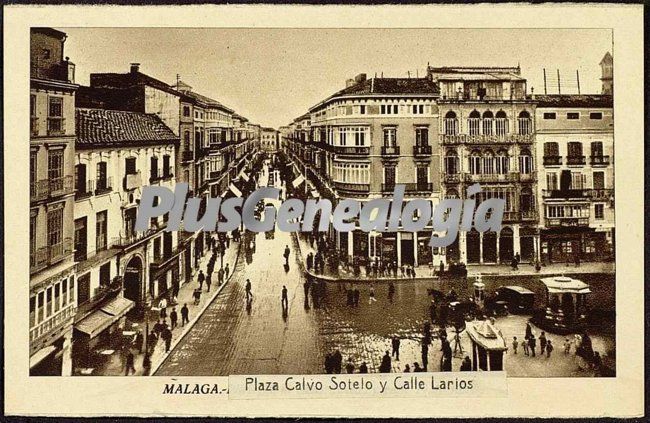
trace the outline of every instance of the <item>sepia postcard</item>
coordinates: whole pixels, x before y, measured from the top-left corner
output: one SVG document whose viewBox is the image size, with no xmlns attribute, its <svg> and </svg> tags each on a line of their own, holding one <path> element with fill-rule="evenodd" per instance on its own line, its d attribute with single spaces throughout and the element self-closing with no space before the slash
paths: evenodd
<svg viewBox="0 0 650 423">
<path fill-rule="evenodd" d="M 26 416 L 455 417 L 640 417 L 644 411 L 643 206 L 643 9 L 640 5 L 515 5 L 461 6 L 16 6 L 4 8 L 5 414 Z"/>
</svg>

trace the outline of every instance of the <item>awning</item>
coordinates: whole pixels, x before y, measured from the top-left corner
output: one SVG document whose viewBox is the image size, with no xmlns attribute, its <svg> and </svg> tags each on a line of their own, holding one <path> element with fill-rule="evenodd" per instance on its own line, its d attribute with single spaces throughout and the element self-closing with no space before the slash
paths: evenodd
<svg viewBox="0 0 650 423">
<path fill-rule="evenodd" d="M 299 175 L 292 183 L 293 187 L 296 188 L 302 184 L 304 181 L 305 183 L 305 178 L 301 175 Z"/>
<path fill-rule="evenodd" d="M 35 354 L 30 357 L 30 368 L 32 368 L 38 364 L 46 358 L 56 350 L 56 347 L 52 345 L 45 347 L 36 352 Z"/>
<path fill-rule="evenodd" d="M 242 197 L 242 193 L 232 182 L 229 186 L 229 188 L 232 192 L 234 194 L 238 197 Z"/>
<path fill-rule="evenodd" d="M 312 190 L 311 193 L 312 197 L 317 198 L 321 197 L 320 196 L 319 192 L 315 190 Z"/>
<path fill-rule="evenodd" d="M 250 178 L 249 177 L 245 172 L 242 172 L 240 175 L 240 176 L 244 181 L 248 182 Z"/>
<path fill-rule="evenodd" d="M 105 304 L 101 309 L 94 312 L 76 324 L 75 325 L 75 329 L 86 334 L 91 338 L 95 337 L 111 325 L 129 311 L 135 305 L 133 301 L 122 297 L 118 297 Z"/>
</svg>

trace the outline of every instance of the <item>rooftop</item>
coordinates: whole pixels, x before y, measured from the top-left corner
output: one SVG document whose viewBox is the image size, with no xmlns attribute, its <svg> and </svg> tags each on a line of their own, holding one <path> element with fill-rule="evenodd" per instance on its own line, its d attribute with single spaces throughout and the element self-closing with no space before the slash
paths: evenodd
<svg viewBox="0 0 650 423">
<path fill-rule="evenodd" d="M 537 103 L 537 107 L 556 107 L 577 108 L 592 107 L 613 108 L 613 98 L 611 95 L 593 94 L 584 94 L 578 95 L 572 94 L 558 95 L 554 94 L 552 95 L 535 95 L 535 100 Z"/>
<path fill-rule="evenodd" d="M 92 108 L 76 108 L 76 148 L 88 148 L 109 146 L 166 144 L 178 141 L 178 137 L 156 115 L 133 112 Z"/>
</svg>

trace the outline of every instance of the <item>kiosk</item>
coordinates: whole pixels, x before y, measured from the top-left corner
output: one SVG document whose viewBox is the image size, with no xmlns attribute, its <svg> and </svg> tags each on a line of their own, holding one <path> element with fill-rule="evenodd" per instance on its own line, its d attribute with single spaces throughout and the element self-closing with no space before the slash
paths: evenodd
<svg viewBox="0 0 650 423">
<path fill-rule="evenodd" d="M 546 288 L 546 308 L 543 314 L 538 317 L 538 324 L 550 332 L 565 333 L 577 332 L 583 329 L 587 322 L 587 294 L 591 293 L 589 285 L 577 279 L 563 276 L 558 276 L 540 279 Z"/>
<path fill-rule="evenodd" d="M 502 371 L 504 368 L 504 353 L 507 348 L 503 337 L 498 329 L 488 320 L 482 321 L 474 321 L 466 323 L 466 329 L 471 342 L 472 360 L 472 371 Z"/>
</svg>

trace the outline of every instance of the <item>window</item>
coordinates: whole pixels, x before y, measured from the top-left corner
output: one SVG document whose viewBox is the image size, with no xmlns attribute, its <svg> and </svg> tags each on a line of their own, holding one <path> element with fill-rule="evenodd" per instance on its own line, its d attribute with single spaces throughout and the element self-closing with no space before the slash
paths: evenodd
<svg viewBox="0 0 650 423">
<path fill-rule="evenodd" d="M 570 112 L 566 114 L 566 118 L 569 120 L 576 120 L 580 118 L 580 116 L 578 112 Z"/>
<path fill-rule="evenodd" d="M 396 168 L 393 166 L 388 166 L 384 168 L 384 179 L 386 187 L 390 187 L 391 188 L 395 186 L 396 180 Z"/>
<path fill-rule="evenodd" d="M 570 189 L 579 190 L 581 190 L 585 188 L 586 175 L 584 175 L 580 172 L 571 172 L 571 184 Z"/>
<path fill-rule="evenodd" d="M 137 173 L 136 166 L 136 158 L 126 158 L 125 161 L 125 171 L 126 175 L 133 175 Z"/>
<path fill-rule="evenodd" d="M 445 135 L 454 135 L 458 134 L 458 122 L 456 114 L 452 111 L 448 111 L 445 116 L 444 123 L 444 131 Z"/>
<path fill-rule="evenodd" d="M 54 287 L 54 311 L 55 313 L 59 311 L 60 307 L 60 284 L 57 283 Z"/>
<path fill-rule="evenodd" d="M 504 111 L 500 110 L 496 115 L 495 127 L 497 136 L 504 136 L 509 132 L 509 128 L 507 116 Z"/>
<path fill-rule="evenodd" d="M 157 237 L 154 239 L 153 248 L 153 255 L 154 261 L 159 261 L 161 257 L 161 237 Z"/>
<path fill-rule="evenodd" d="M 568 146 L 568 156 L 569 160 L 573 158 L 574 159 L 578 159 L 583 157 L 582 144 L 581 142 L 569 142 L 567 146 Z M 569 164 L 571 164 L 570 161 Z"/>
<path fill-rule="evenodd" d="M 49 287 L 46 292 L 46 317 L 48 317 L 49 318 L 52 314 L 52 294 L 53 288 Z"/>
<path fill-rule="evenodd" d="M 598 172 L 593 172 L 593 188 L 597 190 L 600 190 L 605 189 L 605 176 L 604 172 L 600 171 L 596 171 Z"/>
<path fill-rule="evenodd" d="M 65 307 L 68 303 L 68 296 L 67 279 L 63 279 L 61 286 L 62 285 L 61 289 L 62 293 L 62 307 Z"/>
<path fill-rule="evenodd" d="M 600 120 L 604 117 L 603 116 L 602 112 L 591 112 L 589 116 L 590 116 L 590 119 L 595 120 Z"/>
<path fill-rule="evenodd" d="M 519 172 L 522 174 L 531 174 L 533 165 L 532 156 L 529 150 L 522 150 L 522 151 L 519 157 Z"/>
<path fill-rule="evenodd" d="M 543 113 L 543 119 L 546 120 L 552 120 L 556 119 L 556 113 L 554 112 L 545 112 L 547 113 Z"/>
<path fill-rule="evenodd" d="M 482 173 L 485 174 L 490 174 L 488 175 L 494 174 L 495 170 L 494 167 L 494 162 L 495 162 L 493 153 L 490 151 L 486 151 L 483 156 L 482 159 Z"/>
<path fill-rule="evenodd" d="M 557 190 L 558 188 L 558 177 L 557 173 L 548 173 L 546 174 L 547 184 L 547 190 Z"/>
<path fill-rule="evenodd" d="M 60 97 L 49 97 L 48 110 L 48 133 L 61 133 L 63 130 L 63 99 Z"/>
<path fill-rule="evenodd" d="M 62 253 L 61 248 L 63 241 L 63 207 L 61 204 L 55 209 L 48 211 L 47 216 L 47 234 L 48 244 L 52 249 L 53 256 L 57 251 L 61 255 Z"/>
<path fill-rule="evenodd" d="M 601 142 L 592 142 L 591 145 L 591 156 L 594 157 L 603 157 L 603 143 Z"/>
<path fill-rule="evenodd" d="M 38 193 L 36 192 L 37 170 L 37 151 L 30 151 L 30 196 L 34 197 Z"/>
<path fill-rule="evenodd" d="M 170 156 L 168 155 L 164 155 L 163 158 L 163 176 L 165 179 L 171 177 L 173 172 L 172 173 L 172 169 L 170 165 Z"/>
<path fill-rule="evenodd" d="M 183 116 L 186 117 L 190 117 L 190 107 L 188 106 L 183 106 Z"/>
<path fill-rule="evenodd" d="M 389 146 L 393 147 L 396 146 L 396 128 L 392 127 L 390 128 L 384 128 L 383 132 L 384 136 L 384 146 Z"/>
<path fill-rule="evenodd" d="M 97 173 L 96 191 L 104 191 L 110 189 L 108 182 L 107 169 L 107 162 L 98 162 L 96 171 Z"/>
<path fill-rule="evenodd" d="M 86 166 L 85 164 L 77 164 L 75 167 L 75 189 L 78 195 L 84 194 L 90 190 L 87 189 Z"/>
<path fill-rule="evenodd" d="M 359 110 L 362 115 L 366 114 L 366 106 L 364 105 L 360 105 L 360 109 Z"/>
<path fill-rule="evenodd" d="M 496 173 L 501 175 L 506 174 L 509 172 L 509 157 L 506 151 L 505 150 L 501 150 L 497 153 L 496 162 Z"/>
<path fill-rule="evenodd" d="M 30 296 L 30 302 L 29 307 L 30 305 L 29 312 L 29 326 L 30 328 L 34 327 L 36 319 L 36 296 Z"/>
<path fill-rule="evenodd" d="M 107 249 L 107 211 L 103 211 L 96 214 L 96 251 L 101 251 Z"/>
<path fill-rule="evenodd" d="M 44 291 L 42 291 L 38 293 L 37 316 L 37 323 L 41 323 L 43 321 L 44 317 L 45 306 L 44 295 Z"/>
<path fill-rule="evenodd" d="M 493 129 L 494 123 L 493 114 L 491 111 L 487 111 L 483 113 L 483 122 L 482 127 L 484 136 L 485 135 L 493 135 Z"/>
<path fill-rule="evenodd" d="M 345 163 L 335 162 L 333 166 L 333 180 L 338 182 L 357 183 L 365 184 L 369 183 L 369 165 L 364 163 Z"/>
<path fill-rule="evenodd" d="M 532 131 L 532 121 L 530 115 L 527 111 L 523 111 L 519 114 L 518 121 L 518 135 L 529 135 Z"/>
<path fill-rule="evenodd" d="M 48 177 L 51 191 L 59 191 L 63 189 L 63 175 L 64 153 L 63 149 L 57 149 L 48 151 Z"/>
<path fill-rule="evenodd" d="M 78 287 L 77 298 L 78 304 L 82 304 L 90 299 L 90 274 L 88 273 L 78 278 Z M 71 284 L 71 292 L 73 287 L 73 284 Z"/>
<path fill-rule="evenodd" d="M 32 214 L 34 215 L 30 215 L 30 254 L 34 254 L 36 250 L 36 232 L 37 218 L 36 214 Z"/>
<path fill-rule="evenodd" d="M 191 136 L 190 131 L 186 130 L 184 132 L 184 149 L 187 151 L 191 150 Z"/>
<path fill-rule="evenodd" d="M 454 151 L 449 151 L 445 157 L 445 173 L 451 175 L 459 174 L 458 173 L 458 157 L 456 152 Z"/>
<path fill-rule="evenodd" d="M 429 181 L 428 176 L 429 178 L 429 167 L 427 166 L 418 166 L 416 172 L 416 179 L 418 187 L 422 187 L 427 185 Z"/>
<path fill-rule="evenodd" d="M 75 299 L 74 293 L 75 293 L 74 289 L 75 287 L 74 276 L 70 276 L 69 281 L 69 299 L 71 303 L 74 302 L 74 297 Z"/>
<path fill-rule="evenodd" d="M 158 179 L 158 158 L 156 157 L 151 157 L 150 160 L 150 177 L 151 181 L 154 181 Z"/>
<path fill-rule="evenodd" d="M 412 105 L 412 113 L 415 114 L 424 114 L 424 105 Z"/>
<path fill-rule="evenodd" d="M 594 215 L 596 220 L 603 220 L 604 218 L 604 204 L 600 203 L 598 204 L 594 204 Z"/>
<path fill-rule="evenodd" d="M 419 146 L 427 146 L 428 144 L 428 135 L 429 131 L 428 127 L 418 127 L 415 129 L 416 133 L 416 145 Z"/>
<path fill-rule="evenodd" d="M 106 287 L 110 285 L 110 263 L 106 263 L 100 267 L 99 276 L 99 283 L 100 287 Z"/>
<path fill-rule="evenodd" d="M 469 157 L 469 169 L 471 174 L 476 175 L 481 173 L 481 158 L 479 153 L 477 152 L 472 152 Z"/>
<path fill-rule="evenodd" d="M 468 125 L 469 135 L 477 135 L 479 134 L 480 122 L 480 115 L 478 111 L 475 110 L 470 113 L 468 120 Z"/>
<path fill-rule="evenodd" d="M 85 216 L 74 221 L 75 230 L 74 235 L 75 257 L 75 261 L 82 261 L 86 260 L 87 256 L 87 219 Z"/>
</svg>

